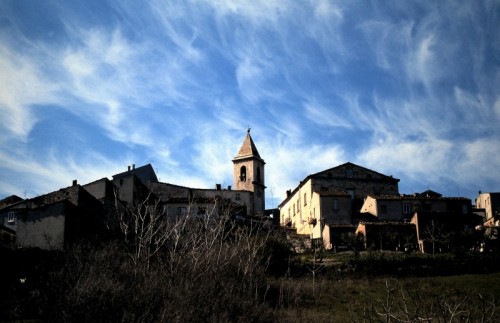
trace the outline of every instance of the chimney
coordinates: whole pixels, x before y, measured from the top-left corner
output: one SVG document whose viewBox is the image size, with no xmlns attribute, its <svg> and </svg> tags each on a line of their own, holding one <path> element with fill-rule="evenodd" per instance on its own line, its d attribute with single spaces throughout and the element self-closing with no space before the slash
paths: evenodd
<svg viewBox="0 0 500 323">
<path fill-rule="evenodd" d="M 221 190 L 221 184 L 216 184 L 216 190 Z"/>
<path fill-rule="evenodd" d="M 228 189 L 229 191 L 233 188 L 229 185 L 227 189 Z"/>
<path fill-rule="evenodd" d="M 75 179 L 74 181 L 73 179 L 72 186 L 77 186 L 77 180 Z"/>
<path fill-rule="evenodd" d="M 135 164 L 132 164 L 132 170 L 135 170 Z"/>
<path fill-rule="evenodd" d="M 131 166 L 129 164 L 128 169 L 129 172 L 131 170 Z"/>
<path fill-rule="evenodd" d="M 287 190 L 286 192 L 286 196 L 289 197 L 291 194 L 291 190 Z"/>
</svg>

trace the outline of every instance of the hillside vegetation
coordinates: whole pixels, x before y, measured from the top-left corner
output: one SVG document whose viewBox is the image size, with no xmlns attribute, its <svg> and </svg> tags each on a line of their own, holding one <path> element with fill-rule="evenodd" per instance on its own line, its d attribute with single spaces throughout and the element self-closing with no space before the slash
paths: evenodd
<svg viewBox="0 0 500 323">
<path fill-rule="evenodd" d="M 158 250 L 152 254 L 140 248 L 157 247 L 145 245 L 138 249 L 137 239 L 118 239 L 95 245 L 80 243 L 64 251 L 20 250 L 1 250 L 2 266 L 0 301 L 0 321 L 25 320 L 60 322 L 187 322 L 274 322 L 278 321 L 299 322 L 414 322 L 421 321 L 444 322 L 494 322 L 500 320 L 500 315 L 497 311 L 497 301 L 500 297 L 499 261 L 493 254 L 430 255 L 377 252 L 324 254 L 322 259 L 313 253 L 294 254 L 285 239 L 277 233 L 231 225 L 225 221 L 209 224 L 196 222 L 176 223 L 168 228 L 170 233 Z"/>
</svg>

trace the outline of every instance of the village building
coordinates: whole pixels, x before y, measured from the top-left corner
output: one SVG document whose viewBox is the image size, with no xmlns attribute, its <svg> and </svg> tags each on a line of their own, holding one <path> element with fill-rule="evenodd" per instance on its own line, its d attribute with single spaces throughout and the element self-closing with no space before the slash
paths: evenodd
<svg viewBox="0 0 500 323">
<path fill-rule="evenodd" d="M 162 216 L 183 216 L 187 214 L 201 216 L 214 212 L 226 214 L 238 219 L 265 218 L 265 165 L 248 130 L 245 138 L 237 154 L 233 160 L 234 190 L 229 185 L 226 189 L 217 183 L 213 189 L 192 188 L 166 183 L 159 182 L 153 167 L 149 164 L 136 168 L 134 164 L 128 167 L 127 171 L 112 176 L 112 180 L 105 178 L 80 186 L 75 180 L 72 186 L 48 194 L 25 200 L 16 196 L 12 196 L 0 201 L 1 239 L 3 247 L 15 239 L 15 247 L 36 247 L 44 249 L 62 249 L 73 242 L 103 234 L 110 236 L 119 230 L 118 213 L 126 214 L 126 210 L 134 207 L 139 203 L 160 203 Z"/>
<path fill-rule="evenodd" d="M 419 211 L 432 212 L 450 212 L 458 214 L 470 214 L 472 211 L 471 200 L 466 198 L 458 197 L 442 197 L 441 194 L 429 190 L 422 193 L 395 195 L 380 195 L 368 194 L 361 208 L 361 213 L 367 213 L 373 216 L 378 220 L 383 221 L 406 221 L 410 220 L 414 213 Z"/>
<path fill-rule="evenodd" d="M 500 192 L 489 193 L 487 192 L 483 193 L 479 190 L 478 196 L 475 201 L 475 206 L 476 212 L 484 216 L 484 225 L 488 227 L 500 227 Z"/>
<path fill-rule="evenodd" d="M 468 233 L 484 221 L 477 214 L 483 214 L 486 227 L 495 228 L 500 220 L 500 193 L 479 193 L 474 210 L 469 199 L 458 197 L 445 197 L 431 190 L 409 195 L 399 193 L 397 179 L 349 162 L 308 176 L 294 190 L 290 190 L 278 209 L 265 210 L 265 164 L 248 130 L 241 146 L 233 160 L 233 185 L 225 187 L 218 183 L 212 188 L 193 188 L 159 181 L 151 163 L 140 167 L 128 166 L 126 171 L 112 176 L 112 179 L 103 178 L 82 186 L 75 181 L 71 187 L 29 199 L 11 196 L 0 201 L 0 240 L 3 246 L 34 247 L 45 249 L 62 249 L 76 241 L 113 235 L 121 230 L 117 221 L 118 212 L 123 215 L 139 204 L 146 202 L 150 205 L 155 204 L 162 216 L 175 218 L 188 215 L 198 217 L 223 214 L 237 220 L 279 225 L 296 238 L 306 236 L 310 246 L 321 246 L 328 250 L 341 250 L 350 244 L 359 243 L 361 237 L 365 248 L 392 250 L 406 250 L 417 244 L 422 252 L 429 252 L 429 243 L 435 248 L 438 235 L 448 236 L 456 232 Z"/>
<path fill-rule="evenodd" d="M 248 130 L 245 138 L 237 154 L 233 160 L 233 185 L 223 189 L 222 184 L 216 184 L 214 188 L 209 189 L 203 188 L 193 188 L 167 183 L 151 180 L 147 184 L 148 188 L 155 196 L 159 198 L 167 215 L 180 216 L 187 214 L 202 215 L 212 212 L 228 214 L 239 219 L 247 219 L 253 217 L 265 217 L 265 174 L 264 170 L 265 162 L 261 157 Z"/>
<path fill-rule="evenodd" d="M 365 249 L 377 250 L 410 251 L 415 251 L 417 247 L 417 233 L 415 224 L 404 222 L 360 222 L 356 229 L 355 235 L 363 245 Z"/>
<path fill-rule="evenodd" d="M 98 201 L 81 186 L 74 181 L 72 186 L 54 192 L 29 199 L 21 200 L 0 209 L 0 217 L 8 219 L 10 230 L 15 233 L 15 245 L 19 248 L 33 247 L 51 250 L 61 250 L 73 243 L 85 239 L 92 241 L 100 240 L 107 231 L 105 216 L 103 205 Z"/>
<path fill-rule="evenodd" d="M 377 243 L 373 243 L 373 235 L 382 241 L 385 234 L 385 242 L 393 235 L 390 231 L 399 227 L 408 225 L 408 229 L 401 228 L 397 235 L 399 240 L 405 240 L 412 241 L 416 238 L 419 248 L 423 252 L 429 252 L 428 241 L 437 239 L 438 234 L 440 240 L 456 232 L 469 232 L 475 229 L 476 225 L 481 224 L 481 218 L 472 213 L 471 199 L 460 197 L 443 197 L 440 193 L 428 190 L 422 193 L 395 195 L 368 195 L 361 209 L 362 214 L 367 214 L 373 217 L 372 221 L 359 224 L 357 232 L 364 234 L 367 246 L 377 247 Z M 408 237 L 402 236 L 403 231 Z M 375 232 L 370 233 L 375 228 Z M 382 242 L 379 247 L 383 247 Z"/>
<path fill-rule="evenodd" d="M 482 224 L 482 217 L 472 213 L 459 213 L 451 211 L 440 212 L 424 211 L 416 211 L 410 222 L 416 226 L 417 239 L 420 251 L 425 253 L 446 252 L 451 251 L 455 248 L 468 242 L 465 240 L 470 240 L 473 244 L 467 247 L 467 251 L 477 247 L 478 239 L 472 237 L 477 234 L 482 235 L 482 232 L 474 229 L 478 226 Z"/>
<path fill-rule="evenodd" d="M 105 178 L 88 184 L 84 186 L 95 198 L 103 202 L 117 200 L 131 206 L 135 203 L 144 201 L 146 199 L 159 200 L 162 210 L 166 216 L 204 215 L 211 212 L 224 212 L 240 218 L 246 218 L 256 216 L 264 216 L 265 206 L 265 179 L 264 168 L 264 163 L 248 130 L 246 136 L 233 162 L 234 186 L 223 188 L 221 184 L 215 184 L 215 188 L 193 188 L 159 181 L 152 165 L 148 164 L 140 167 L 128 166 L 127 171 L 112 176 L 112 182 Z"/>
<path fill-rule="evenodd" d="M 351 225 L 352 232 L 354 232 L 354 224 L 366 194 L 386 194 L 391 195 L 398 194 L 398 179 L 374 171 L 349 162 L 308 176 L 293 190 L 288 191 L 285 200 L 279 205 L 280 211 L 280 225 L 297 229 L 297 234 L 308 235 L 313 239 L 321 239 L 324 227 L 327 223 L 330 228 L 341 227 L 345 230 L 345 225 Z"/>
</svg>

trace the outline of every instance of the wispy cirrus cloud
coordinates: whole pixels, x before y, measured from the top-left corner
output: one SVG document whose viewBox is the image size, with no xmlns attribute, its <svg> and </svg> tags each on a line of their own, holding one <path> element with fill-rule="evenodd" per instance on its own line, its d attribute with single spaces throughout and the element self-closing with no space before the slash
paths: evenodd
<svg viewBox="0 0 500 323">
<path fill-rule="evenodd" d="M 498 168 L 498 145 L 500 113 L 500 76 L 497 56 L 500 40 L 497 32 L 499 5 L 494 0 L 478 3 L 365 3 L 318 1 L 154 1 L 147 4 L 103 2 L 78 3 L 0 3 L 0 69 L 7 72 L 0 74 L 0 117 L 8 122 L 0 124 L 0 151 L 14 161 L 1 170 L 0 188 L 5 195 L 15 176 L 47 178 L 50 174 L 38 171 L 47 162 L 51 171 L 76 172 L 79 164 L 85 170 L 93 158 L 113 170 L 116 163 L 153 163 L 163 180 L 176 184 L 211 187 L 214 181 L 229 185 L 233 174 L 231 161 L 249 126 L 266 163 L 266 181 L 280 197 L 306 175 L 350 160 L 396 176 L 416 187 L 423 183 L 441 183 L 473 186 L 474 178 L 494 189 L 500 182 L 470 171 L 485 166 L 488 172 Z M 33 172 L 14 167 L 25 160 Z M 71 176 L 58 178 L 65 183 Z"/>
<path fill-rule="evenodd" d="M 56 96 L 59 86 L 47 81 L 46 77 L 40 70 L 36 63 L 31 59 L 6 47 L 0 47 L 0 69 L 2 72 L 0 75 L 0 114 L 3 126 L 3 136 L 7 137 L 14 136 L 21 141 L 26 141 L 30 132 L 37 120 L 37 116 L 33 111 L 33 105 L 44 104 L 48 104 L 56 100 Z"/>
<path fill-rule="evenodd" d="M 24 197 L 31 197 L 47 193 L 71 185 L 73 180 L 77 179 L 80 184 L 85 184 L 104 177 L 109 177 L 113 174 L 120 173 L 123 166 L 130 160 L 135 159 L 129 156 L 118 159 L 116 158 L 110 158 L 90 151 L 84 159 L 82 156 L 70 155 L 66 155 L 62 157 L 60 153 L 54 148 L 48 150 L 43 156 L 28 151 L 24 148 L 14 147 L 6 151 L 0 151 L 0 170 L 4 175 L 0 189 L 3 194 L 18 194 L 27 195 Z"/>
</svg>

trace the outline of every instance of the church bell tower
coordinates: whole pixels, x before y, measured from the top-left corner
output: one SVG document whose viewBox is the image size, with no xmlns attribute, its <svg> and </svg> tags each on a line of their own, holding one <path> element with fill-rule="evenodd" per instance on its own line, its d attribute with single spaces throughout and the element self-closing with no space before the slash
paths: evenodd
<svg viewBox="0 0 500 323">
<path fill-rule="evenodd" d="M 265 183 L 264 168 L 265 162 L 260 156 L 250 134 L 250 129 L 248 129 L 247 134 L 237 155 L 233 160 L 233 168 L 234 188 L 237 190 L 253 191 L 253 211 L 250 212 L 254 215 L 264 213 L 265 209 Z"/>
</svg>

